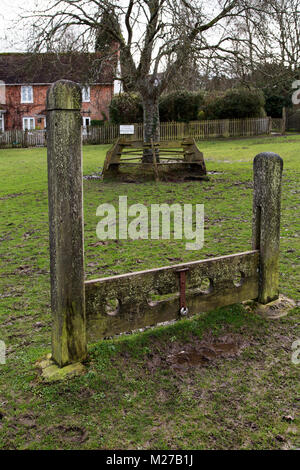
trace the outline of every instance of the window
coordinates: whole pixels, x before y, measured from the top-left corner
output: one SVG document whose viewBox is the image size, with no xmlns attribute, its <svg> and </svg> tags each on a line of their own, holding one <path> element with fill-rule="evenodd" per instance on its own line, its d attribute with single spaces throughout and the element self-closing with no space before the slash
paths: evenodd
<svg viewBox="0 0 300 470">
<path fill-rule="evenodd" d="M 114 82 L 114 95 L 119 94 L 123 92 L 123 88 L 122 81 L 119 79 L 115 79 Z M 119 77 L 121 77 L 121 71 L 120 60 L 118 60 L 116 72 L 116 76 Z"/>
<path fill-rule="evenodd" d="M 33 103 L 33 87 L 31 86 L 22 86 L 21 89 L 21 103 Z"/>
<path fill-rule="evenodd" d="M 4 132 L 5 128 L 4 127 L 4 114 L 2 113 L 0 113 L 0 132 Z"/>
<path fill-rule="evenodd" d="M 86 127 L 90 126 L 91 120 L 91 118 L 89 117 L 83 117 L 83 127 Z"/>
<path fill-rule="evenodd" d="M 24 117 L 23 120 L 23 130 L 31 130 L 35 129 L 35 118 L 31 117 Z"/>
<path fill-rule="evenodd" d="M 90 88 L 88 85 L 87 87 L 83 87 L 82 90 L 82 101 L 85 102 L 90 102 Z"/>
<path fill-rule="evenodd" d="M 38 130 L 42 130 L 46 129 L 46 118 L 44 117 L 37 117 L 36 120 L 36 127 L 34 127 Z"/>
</svg>

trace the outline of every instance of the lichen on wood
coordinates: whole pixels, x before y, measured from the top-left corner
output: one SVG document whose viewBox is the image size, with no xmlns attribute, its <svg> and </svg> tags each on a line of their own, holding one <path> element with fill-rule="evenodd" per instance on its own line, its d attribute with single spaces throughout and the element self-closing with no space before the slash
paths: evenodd
<svg viewBox="0 0 300 470">
<path fill-rule="evenodd" d="M 103 168 L 103 178 L 116 177 L 126 174 L 134 176 L 142 175 L 146 178 L 150 174 L 153 180 L 153 164 L 159 165 L 159 173 L 165 176 L 168 174 L 174 174 L 197 177 L 205 179 L 208 179 L 203 153 L 199 150 L 195 141 L 193 138 L 185 138 L 180 141 L 170 141 L 160 142 L 154 141 L 149 143 L 140 141 L 119 138 L 117 141 L 107 152 Z M 154 150 L 157 158 L 153 163 L 152 153 Z M 126 169 L 121 173 L 121 167 Z M 148 156 L 146 150 L 150 152 Z"/>
<path fill-rule="evenodd" d="M 258 251 L 253 251 L 232 255 L 143 271 L 93 280 L 85 282 L 87 325 L 87 332 L 89 340 L 96 340 L 104 337 L 174 319 L 179 317 L 179 275 L 178 271 L 184 267 L 189 268 L 186 274 L 187 280 L 187 306 L 191 315 L 250 299 L 255 299 L 258 294 L 258 277 L 259 255 Z M 168 295 L 168 299 L 155 301 L 151 301 L 151 292 L 155 292 L 160 296 Z M 200 287 L 204 279 L 210 279 L 211 288 L 204 290 Z M 107 309 L 107 305 L 114 299 L 119 307 L 112 311 Z M 235 285 L 234 281 L 236 274 L 241 275 L 241 285 Z"/>
<path fill-rule="evenodd" d="M 48 142 L 47 152 L 48 160 L 48 185 L 50 256 L 52 325 L 52 357 L 59 367 L 72 363 L 84 360 L 86 356 L 86 331 L 84 285 L 83 217 L 81 126 L 81 90 L 78 84 L 63 80 L 52 85 L 48 91 L 47 100 L 47 120 Z"/>
<path fill-rule="evenodd" d="M 279 255 L 280 233 L 281 193 L 281 184 L 283 165 L 283 161 L 280 156 L 274 153 L 265 152 L 257 155 L 253 161 L 254 177 L 253 208 L 253 249 L 258 249 L 260 252 L 260 268 L 259 291 L 258 301 L 264 304 L 276 300 L 279 295 Z"/>
</svg>

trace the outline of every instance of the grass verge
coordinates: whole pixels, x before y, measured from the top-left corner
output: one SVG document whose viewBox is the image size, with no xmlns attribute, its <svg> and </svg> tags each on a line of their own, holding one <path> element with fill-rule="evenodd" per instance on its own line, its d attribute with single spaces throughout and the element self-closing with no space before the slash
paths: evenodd
<svg viewBox="0 0 300 470">
<path fill-rule="evenodd" d="M 50 350 L 51 317 L 50 312 L 46 154 L 45 149 L 0 150 L 1 193 L 0 246 L 1 265 L 0 270 L 0 339 L 7 343 L 7 365 L 0 365 L 0 449 L 108 448 L 161 449 L 267 449 L 299 447 L 296 386 L 299 368 L 291 362 L 291 345 L 299 336 L 299 307 L 288 316 L 271 322 L 258 317 L 250 308 L 237 305 L 179 322 L 171 326 L 91 345 L 86 374 L 61 384 L 42 384 L 33 367 L 34 361 Z M 86 278 L 111 275 L 248 250 L 251 245 L 252 163 L 254 156 L 261 151 L 274 151 L 284 158 L 281 237 L 280 291 L 299 301 L 299 153 L 300 135 L 279 138 L 251 139 L 200 143 L 211 177 L 209 182 L 123 184 L 105 183 L 96 179 L 84 179 Z M 113 202 L 117 207 L 119 195 L 128 195 L 128 203 L 205 203 L 205 244 L 201 253 L 185 251 L 185 240 L 155 241 L 110 241 L 98 244 L 95 231 L 97 222 L 96 207 L 103 202 Z M 239 347 L 235 354 L 213 358 L 183 369 L 176 367 L 176 358 L 180 352 L 194 346 L 200 349 L 215 342 L 217 337 L 221 342 L 227 339 Z M 99 172 L 108 146 L 84 147 L 84 176 Z"/>
</svg>

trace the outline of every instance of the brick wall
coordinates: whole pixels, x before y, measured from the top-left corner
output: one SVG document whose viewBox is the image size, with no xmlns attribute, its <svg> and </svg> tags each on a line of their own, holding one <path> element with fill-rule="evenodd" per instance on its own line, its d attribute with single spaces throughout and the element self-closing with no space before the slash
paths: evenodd
<svg viewBox="0 0 300 470">
<path fill-rule="evenodd" d="M 5 130 L 18 129 L 23 129 L 23 117 L 33 117 L 35 120 L 35 128 L 44 129 L 45 125 L 46 107 L 46 95 L 49 85 L 33 85 L 33 103 L 25 104 L 21 104 L 21 86 L 17 85 L 6 85 L 6 97 Z M 92 119 L 103 119 L 103 112 L 108 119 L 109 117 L 109 107 L 113 94 L 113 85 L 96 85 L 91 86 L 90 101 L 82 104 L 82 115 Z"/>
<path fill-rule="evenodd" d="M 102 113 L 104 113 L 107 119 L 109 119 L 109 106 L 111 102 L 113 95 L 113 85 L 97 85 L 91 86 L 90 97 L 90 102 L 86 103 L 82 103 L 82 115 L 96 120 L 101 120 L 104 118 Z"/>
</svg>

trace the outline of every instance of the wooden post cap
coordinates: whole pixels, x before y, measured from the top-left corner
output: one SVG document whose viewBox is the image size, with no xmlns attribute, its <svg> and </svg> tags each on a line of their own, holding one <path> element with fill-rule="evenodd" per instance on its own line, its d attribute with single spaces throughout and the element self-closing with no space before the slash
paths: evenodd
<svg viewBox="0 0 300 470">
<path fill-rule="evenodd" d="M 60 80 L 51 85 L 47 92 L 47 111 L 56 110 L 81 110 L 82 98 L 81 89 L 80 85 L 71 81 L 67 80 Z"/>
</svg>

